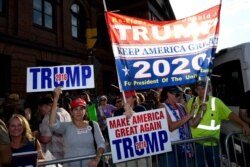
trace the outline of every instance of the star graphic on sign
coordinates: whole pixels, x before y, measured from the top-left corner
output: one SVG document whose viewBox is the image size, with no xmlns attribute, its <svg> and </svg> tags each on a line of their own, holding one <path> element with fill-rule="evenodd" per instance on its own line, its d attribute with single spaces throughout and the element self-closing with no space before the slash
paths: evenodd
<svg viewBox="0 0 250 167">
<path fill-rule="evenodd" d="M 125 75 L 125 76 L 129 75 L 129 70 L 125 65 L 125 68 L 121 69 L 124 71 Z"/>
<path fill-rule="evenodd" d="M 211 64 L 209 63 L 213 64 L 214 57 L 211 56 L 206 58 L 208 60 L 208 64 Z"/>
</svg>

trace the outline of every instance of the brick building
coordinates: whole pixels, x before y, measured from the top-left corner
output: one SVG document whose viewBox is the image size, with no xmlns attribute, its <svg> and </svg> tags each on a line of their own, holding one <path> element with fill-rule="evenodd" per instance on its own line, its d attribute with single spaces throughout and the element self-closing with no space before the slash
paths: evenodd
<svg viewBox="0 0 250 167">
<path fill-rule="evenodd" d="M 1 78 L 0 87 L 0 98 L 4 96 L 6 92 L 17 92 L 24 98 L 26 94 L 26 67 L 43 66 L 67 65 L 80 64 L 94 64 L 95 78 L 96 87 L 95 92 L 100 93 L 112 91 L 111 83 L 117 85 L 117 79 L 115 69 L 114 60 L 105 24 L 102 0 L 0 0 L 0 74 Z M 173 19 L 174 17 L 170 4 L 164 1 L 139 0 L 135 2 L 129 0 L 123 1 L 107 0 L 107 4 L 108 10 L 122 9 L 121 13 L 149 19 L 160 20 L 164 20 Z"/>
</svg>

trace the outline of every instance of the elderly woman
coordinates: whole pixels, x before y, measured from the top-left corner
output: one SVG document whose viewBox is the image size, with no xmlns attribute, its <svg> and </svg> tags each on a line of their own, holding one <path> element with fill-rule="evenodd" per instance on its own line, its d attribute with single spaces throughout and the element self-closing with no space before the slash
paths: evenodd
<svg viewBox="0 0 250 167">
<path fill-rule="evenodd" d="M 56 121 L 56 108 L 60 93 L 63 91 L 59 87 L 54 90 L 54 97 L 52 110 L 50 114 L 50 118 L 49 121 L 51 129 L 55 132 L 63 135 L 63 141 L 64 157 L 66 158 L 96 154 L 96 157 L 93 159 L 83 160 L 81 165 L 79 162 L 71 162 L 69 166 L 79 167 L 77 166 L 92 167 L 96 167 L 101 159 L 103 152 L 104 154 L 105 143 L 104 139 L 100 130 L 98 123 L 92 122 L 93 126 L 90 125 L 90 122 L 84 119 L 86 114 L 86 103 L 83 99 L 79 98 L 72 100 L 71 105 L 71 111 L 70 111 L 72 118 L 72 122 L 62 122 Z M 93 134 L 92 127 L 95 129 Z"/>
<path fill-rule="evenodd" d="M 193 114 L 187 114 L 184 106 L 180 103 L 178 103 L 180 96 L 182 92 L 180 88 L 176 86 L 172 86 L 168 87 L 164 87 L 161 92 L 160 95 L 160 99 L 159 99 L 161 103 L 159 107 L 164 108 L 166 109 L 167 113 L 168 124 L 170 133 L 170 137 L 171 141 L 175 141 L 189 139 L 191 138 L 189 123 L 188 121 L 192 118 Z M 180 167 L 191 166 L 192 166 L 192 148 L 191 144 L 183 144 L 175 147 L 173 147 L 173 151 L 163 154 L 159 155 L 160 161 L 160 167 L 166 167 L 164 166 L 174 167 L 178 166 L 178 162 Z"/>
<path fill-rule="evenodd" d="M 44 155 L 43 155 L 41 146 L 38 140 L 32 136 L 32 133 L 30 127 L 26 118 L 19 114 L 15 114 L 9 119 L 8 124 L 8 128 L 11 144 L 12 153 L 16 153 L 33 151 L 37 151 L 38 153 L 38 160 L 44 160 Z"/>
<path fill-rule="evenodd" d="M 106 119 L 113 116 L 113 114 L 116 110 L 117 109 L 114 105 L 110 104 L 108 104 L 108 100 L 107 97 L 108 96 L 102 95 L 99 100 L 99 104 L 97 113 L 99 126 L 100 126 L 102 133 L 105 139 L 109 141 L 108 131 L 107 127 L 107 123 Z"/>
</svg>

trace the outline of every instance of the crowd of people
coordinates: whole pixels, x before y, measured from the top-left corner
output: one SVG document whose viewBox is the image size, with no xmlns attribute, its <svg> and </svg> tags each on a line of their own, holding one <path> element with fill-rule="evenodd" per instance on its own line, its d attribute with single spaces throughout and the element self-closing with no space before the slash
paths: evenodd
<svg viewBox="0 0 250 167">
<path fill-rule="evenodd" d="M 43 161 L 57 159 L 70 158 L 95 154 L 97 155 L 94 159 L 86 160 L 79 162 L 64 163 L 63 166 L 79 166 L 98 167 L 102 162 L 102 156 L 105 151 L 111 151 L 108 144 L 109 138 L 106 118 L 124 115 L 130 118 L 134 112 L 141 112 L 158 108 L 166 108 L 168 127 L 171 141 L 175 141 L 201 137 L 212 136 L 219 139 L 220 135 L 220 127 L 221 121 L 229 119 L 241 126 L 244 134 L 250 135 L 250 131 L 247 120 L 244 117 L 248 111 L 248 103 L 242 103 L 241 108 L 240 117 L 234 113 L 218 98 L 209 95 L 209 88 L 206 90 L 206 81 L 200 80 L 195 85 L 196 97 L 189 86 L 184 89 L 178 86 L 171 86 L 156 90 L 150 90 L 138 92 L 132 90 L 124 92 L 124 95 L 104 95 L 92 96 L 86 91 L 82 92 L 72 91 L 63 91 L 58 87 L 53 92 L 47 93 L 35 93 L 27 95 L 22 106 L 18 94 L 14 94 L 6 95 L 5 101 L 1 104 L 0 139 L 0 167 L 3 166 L 11 165 L 11 153 L 17 153 L 31 151 L 37 151 L 37 157 L 38 161 Z M 176 161 L 176 157 L 180 166 L 193 166 L 194 152 L 201 152 L 205 145 L 205 154 L 197 154 L 197 158 L 198 166 L 206 166 L 205 163 L 209 166 L 220 166 L 219 148 L 215 143 L 197 142 L 194 146 L 190 144 L 182 144 L 171 152 L 158 155 L 160 167 L 167 166 L 177 166 Z M 211 160 L 214 149 L 216 153 L 215 161 Z"/>
<path fill-rule="evenodd" d="M 22 152 L 37 151 L 38 155 L 38 161 L 44 161 L 58 159 L 69 158 L 88 155 L 96 153 L 96 158 L 89 161 L 82 161 L 82 164 L 76 163 L 70 163 L 69 166 L 97 166 L 102 163 L 101 157 L 105 150 L 110 151 L 108 143 L 109 139 L 106 118 L 121 115 L 127 110 L 132 110 L 135 106 L 135 110 L 145 111 L 147 109 L 143 106 L 138 104 L 136 91 L 126 92 L 126 98 L 129 103 L 125 103 L 121 95 L 106 95 L 102 94 L 98 96 L 90 96 L 90 93 L 86 91 L 62 91 L 61 88 L 55 88 L 54 92 L 34 93 L 29 93 L 26 98 L 22 102 L 17 93 L 7 94 L 0 107 L 1 127 L 1 150 L 8 154 L 0 154 L 3 155 L 9 155 Z M 149 101 L 145 101 L 144 92 L 140 94 L 142 99 L 141 103 L 152 109 L 156 104 L 156 91 L 148 91 Z M 1 164 L 7 165 L 11 160 L 2 156 Z M 12 156 L 12 163 L 15 159 Z M 95 113 L 90 114 L 94 111 Z M 65 162 L 63 165 L 66 166 Z M 2 147 L 2 145 L 7 147 Z"/>
</svg>

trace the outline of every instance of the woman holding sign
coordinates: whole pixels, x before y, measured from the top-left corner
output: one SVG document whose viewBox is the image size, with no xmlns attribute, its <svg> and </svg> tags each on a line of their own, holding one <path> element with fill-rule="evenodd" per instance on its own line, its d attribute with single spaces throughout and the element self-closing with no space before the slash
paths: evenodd
<svg viewBox="0 0 250 167">
<path fill-rule="evenodd" d="M 188 121 L 192 118 L 192 114 L 187 114 L 184 106 L 180 103 L 177 102 L 180 101 L 181 96 L 180 95 L 182 92 L 180 88 L 176 86 L 171 86 L 169 87 L 164 87 L 161 92 L 160 95 L 160 99 L 159 99 L 161 103 L 159 107 L 161 108 L 165 108 L 167 112 L 168 126 L 169 126 L 170 136 L 171 141 L 176 141 L 181 140 L 190 139 L 191 137 L 190 129 Z M 159 155 L 159 159 L 160 167 L 166 167 L 164 166 L 172 167 L 181 166 L 179 167 L 192 166 L 192 152 L 193 152 L 191 144 L 182 144 L 172 147 L 172 151 L 164 154 Z"/>
<path fill-rule="evenodd" d="M 59 87 L 54 90 L 54 97 L 52 110 L 50 114 L 50 118 L 49 120 L 50 126 L 54 132 L 58 133 L 63 135 L 63 141 L 64 157 L 67 158 L 96 154 L 96 157 L 94 159 L 90 159 L 84 160 L 80 162 L 71 162 L 69 166 L 79 167 L 77 166 L 90 167 L 96 167 L 100 161 L 105 147 L 105 142 L 100 129 L 98 123 L 94 122 L 90 122 L 84 119 L 86 114 L 86 103 L 83 99 L 79 98 L 72 100 L 71 105 L 71 111 L 70 111 L 72 118 L 72 122 L 62 122 L 56 121 L 56 109 L 58 100 L 62 91 Z"/>
</svg>

